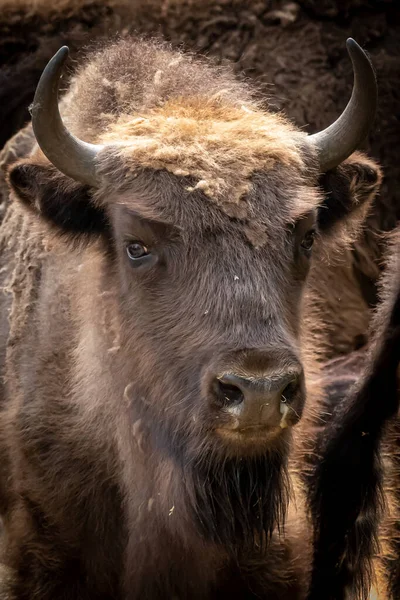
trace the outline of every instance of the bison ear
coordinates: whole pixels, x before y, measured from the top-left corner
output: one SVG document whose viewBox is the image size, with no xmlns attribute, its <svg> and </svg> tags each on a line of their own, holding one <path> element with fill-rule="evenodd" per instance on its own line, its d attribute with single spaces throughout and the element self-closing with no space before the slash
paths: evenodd
<svg viewBox="0 0 400 600">
<path fill-rule="evenodd" d="M 321 176 L 320 183 L 324 193 L 324 201 L 318 210 L 318 225 L 322 234 L 337 233 L 339 229 L 347 233 L 346 237 L 351 239 L 365 219 L 367 212 L 372 201 L 379 190 L 382 178 L 381 170 L 375 162 L 360 152 L 356 152 L 334 169 Z"/>
<path fill-rule="evenodd" d="M 105 230 L 107 221 L 104 211 L 94 203 L 91 193 L 91 188 L 66 177 L 50 165 L 33 164 L 25 159 L 12 165 L 8 172 L 8 181 L 11 188 L 22 203 L 38 214 L 49 223 L 68 235 L 74 236 L 87 235 L 99 235 Z"/>
</svg>

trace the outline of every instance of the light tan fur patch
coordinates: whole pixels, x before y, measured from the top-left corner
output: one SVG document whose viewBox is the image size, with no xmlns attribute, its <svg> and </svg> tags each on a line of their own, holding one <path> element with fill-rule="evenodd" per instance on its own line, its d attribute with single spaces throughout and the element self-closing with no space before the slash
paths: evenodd
<svg viewBox="0 0 400 600">
<path fill-rule="evenodd" d="M 251 174 L 271 169 L 277 161 L 288 166 L 292 165 L 300 169 L 304 166 L 299 147 L 303 136 L 285 119 L 279 115 L 266 113 L 258 109 L 229 106 L 222 102 L 220 97 L 209 98 L 203 97 L 173 98 L 144 116 L 121 115 L 116 122 L 111 124 L 107 132 L 101 136 L 100 142 L 121 144 L 121 154 L 131 169 L 142 167 L 165 169 L 178 176 L 190 176 L 196 180 L 192 187 L 188 186 L 189 190 L 199 189 L 219 204 L 238 203 L 249 190 Z"/>
</svg>

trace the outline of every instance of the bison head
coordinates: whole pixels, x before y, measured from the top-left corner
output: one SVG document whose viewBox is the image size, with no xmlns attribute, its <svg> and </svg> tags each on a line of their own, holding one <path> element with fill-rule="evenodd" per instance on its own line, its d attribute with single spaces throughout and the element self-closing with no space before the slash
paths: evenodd
<svg viewBox="0 0 400 600">
<path fill-rule="evenodd" d="M 60 116 L 57 100 L 59 79 L 68 51 L 61 48 L 46 68 L 39 83 L 32 110 L 33 127 L 40 150 L 11 167 L 8 178 L 18 197 L 60 231 L 89 242 L 81 252 L 85 263 L 96 272 L 99 290 L 82 289 L 91 307 L 84 315 L 96 332 L 97 356 L 102 358 L 104 370 L 113 374 L 106 388 L 127 408 L 131 419 L 145 429 L 151 447 L 172 457 L 185 471 L 190 467 L 203 482 L 192 487 L 197 506 L 213 495 L 214 502 L 206 529 L 213 523 L 221 535 L 222 510 L 218 514 L 218 493 L 221 507 L 226 495 L 263 517 L 251 523 L 268 530 L 264 515 L 265 501 L 255 510 L 255 493 L 269 499 L 282 472 L 291 428 L 301 417 L 305 400 L 301 326 L 302 299 L 315 245 L 321 247 L 358 213 L 377 185 L 378 172 L 373 163 L 359 155 L 343 163 L 367 134 L 376 106 L 376 81 L 368 58 L 352 39 L 347 43 L 356 76 L 352 98 L 340 118 L 326 130 L 310 137 L 296 129 L 283 118 L 265 111 L 225 74 L 165 49 L 157 48 L 149 61 L 149 45 L 140 48 L 141 70 L 132 75 L 132 45 L 128 54 L 122 42 L 100 54 L 78 75 L 64 103 L 66 127 Z M 98 313 L 99 291 L 107 289 L 113 296 L 112 312 L 118 321 L 118 342 L 112 355 L 100 350 L 110 344 Z M 274 522 L 280 502 L 270 513 Z M 238 526 L 227 518 L 227 529 Z M 77 135 L 91 139 L 92 143 L 82 142 Z M 264 469 L 266 455 L 271 469 Z"/>
</svg>

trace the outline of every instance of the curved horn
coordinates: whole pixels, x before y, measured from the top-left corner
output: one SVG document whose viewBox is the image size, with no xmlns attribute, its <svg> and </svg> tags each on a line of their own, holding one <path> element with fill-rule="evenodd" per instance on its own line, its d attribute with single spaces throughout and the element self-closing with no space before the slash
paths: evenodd
<svg viewBox="0 0 400 600">
<path fill-rule="evenodd" d="M 325 172 L 335 167 L 349 156 L 365 138 L 368 133 L 375 116 L 377 103 L 377 84 L 374 69 L 368 57 L 354 39 L 350 38 L 345 42 L 353 65 L 354 81 L 352 94 L 349 102 L 340 117 L 331 125 L 322 131 L 310 136 L 309 141 L 317 147 L 320 164 L 321 172 Z"/>
<path fill-rule="evenodd" d="M 58 93 L 61 74 L 69 53 L 68 47 L 64 46 L 54 55 L 45 68 L 36 89 L 34 100 L 31 109 L 33 130 L 39 146 L 50 162 L 64 174 L 80 182 L 97 188 L 99 183 L 96 177 L 95 158 L 102 147 L 84 142 L 75 137 L 67 130 L 62 121 L 58 106 Z"/>
</svg>

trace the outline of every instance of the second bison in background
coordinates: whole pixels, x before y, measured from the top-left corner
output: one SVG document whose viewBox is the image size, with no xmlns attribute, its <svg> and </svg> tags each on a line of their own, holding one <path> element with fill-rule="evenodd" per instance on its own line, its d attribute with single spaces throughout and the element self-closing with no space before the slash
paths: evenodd
<svg viewBox="0 0 400 600">
<path fill-rule="evenodd" d="M 248 86 L 237 82 L 229 72 L 157 44 L 126 39 L 94 54 L 76 75 L 58 113 L 57 92 L 66 50 L 60 50 L 43 73 L 33 105 L 33 128 L 40 150 L 30 128 L 15 138 L 15 161 L 7 165 L 11 196 L 1 230 L 0 356 L 5 383 L 1 391 L 0 452 L 6 458 L 1 467 L 0 507 L 5 527 L 4 561 L 10 572 L 9 596 L 14 599 L 49 599 L 262 598 L 305 598 L 311 564 L 309 537 L 296 470 L 313 435 L 312 419 L 319 397 L 312 384 L 318 372 L 316 332 L 320 313 L 311 289 L 326 250 L 351 239 L 380 183 L 379 167 L 359 153 L 346 160 L 369 130 L 376 106 L 376 84 L 369 60 L 353 40 L 347 42 L 355 72 L 354 94 L 345 112 L 327 129 L 310 137 L 259 104 Z M 292 427 L 300 421 L 298 443 L 292 444 Z M 294 487 L 296 503 L 289 502 L 289 488 Z"/>
</svg>

